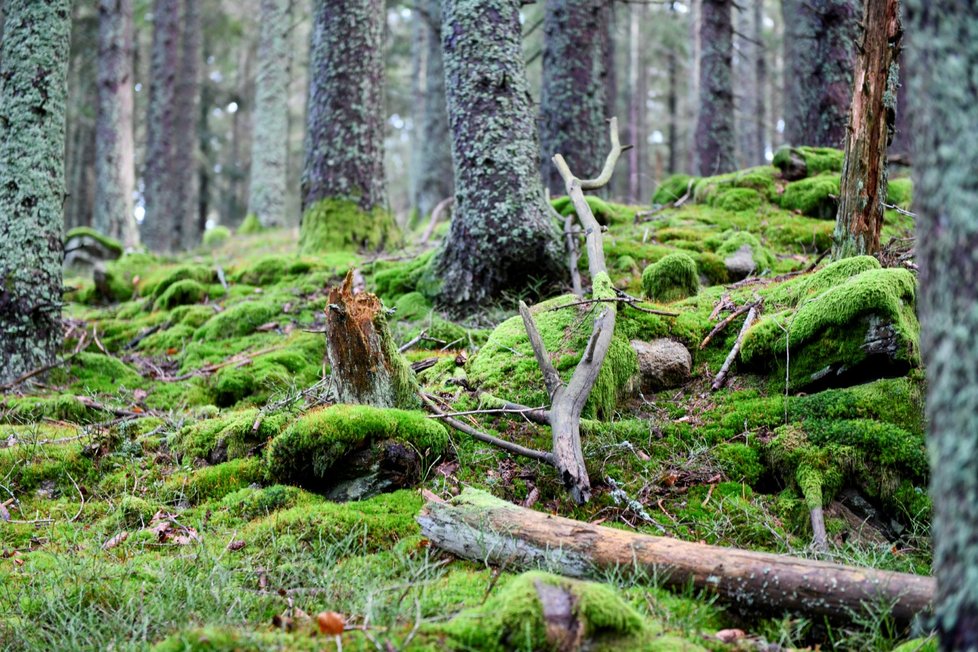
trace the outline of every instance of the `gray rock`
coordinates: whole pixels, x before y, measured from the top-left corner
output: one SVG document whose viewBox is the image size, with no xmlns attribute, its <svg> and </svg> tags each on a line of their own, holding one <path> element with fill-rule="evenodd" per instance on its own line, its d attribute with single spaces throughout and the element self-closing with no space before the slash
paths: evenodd
<svg viewBox="0 0 978 652">
<path fill-rule="evenodd" d="M 637 352 L 641 390 L 647 392 L 655 391 L 676 387 L 683 384 L 689 379 L 692 368 L 692 356 L 684 345 L 669 339 L 662 338 L 649 342 L 635 340 L 631 341 L 631 346 Z"/>
<path fill-rule="evenodd" d="M 725 259 L 724 263 L 729 275 L 733 281 L 740 280 L 749 276 L 756 270 L 756 264 L 754 260 L 754 253 L 750 245 L 744 244 L 733 254 Z"/>
</svg>

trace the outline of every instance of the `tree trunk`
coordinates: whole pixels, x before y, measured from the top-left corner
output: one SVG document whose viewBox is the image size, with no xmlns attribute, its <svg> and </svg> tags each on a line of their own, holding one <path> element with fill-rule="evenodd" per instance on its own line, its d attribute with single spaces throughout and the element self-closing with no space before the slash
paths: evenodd
<svg viewBox="0 0 978 652">
<path fill-rule="evenodd" d="M 833 239 L 832 255 L 835 260 L 856 255 L 872 255 L 878 251 L 887 190 L 886 150 L 893 133 L 898 72 L 897 64 L 903 32 L 900 20 L 899 0 L 867 0 L 863 20 L 865 29 L 855 71 L 852 102 L 840 191 L 839 207 Z"/>
<path fill-rule="evenodd" d="M 264 227 L 280 227 L 286 224 L 285 206 L 287 191 L 287 173 L 289 118 L 288 104 L 291 57 L 291 0 L 261 0 L 261 18 L 257 68 L 252 147 L 250 194 L 248 212 L 256 216 Z"/>
<path fill-rule="evenodd" d="M 840 148 L 845 140 L 847 119 L 852 95 L 852 75 L 857 35 L 859 0 L 782 0 L 785 28 L 784 45 L 785 67 L 785 136 L 788 143 L 797 146 L 804 145 Z"/>
<path fill-rule="evenodd" d="M 917 260 L 920 270 L 921 348 L 927 371 L 927 417 L 932 474 L 934 565 L 937 582 L 935 605 L 937 628 L 943 650 L 978 650 L 978 580 L 973 572 L 978 565 L 978 455 L 978 412 L 973 405 L 978 383 L 974 372 L 978 363 L 978 313 L 974 310 L 978 302 L 978 186 L 978 164 L 975 125 L 978 120 L 978 92 L 974 83 L 974 71 L 978 69 L 978 42 L 971 36 L 978 27 L 978 17 L 968 3 L 935 3 L 924 0 L 906 0 L 910 73 L 910 95 L 915 136 L 914 209 L 917 214 Z"/>
<path fill-rule="evenodd" d="M 0 58 L 0 211 L 0 385 L 54 361 L 61 345 L 62 261 L 62 233 L 65 184 L 64 156 L 67 70 L 69 50 L 70 17 L 68 0 L 5 0 L 6 25 Z"/>
<path fill-rule="evenodd" d="M 446 98 L 444 63 L 441 42 L 441 15 L 440 0 L 428 0 L 426 5 L 428 18 L 426 22 L 425 83 L 420 151 L 421 161 L 419 173 L 418 188 L 415 204 L 421 216 L 430 215 L 439 202 L 454 195 L 454 176 Z"/>
<path fill-rule="evenodd" d="M 65 202 L 65 229 L 93 225 L 96 131 L 95 116 L 98 106 L 97 83 L 98 76 L 97 57 L 93 57 L 91 51 L 92 43 L 98 40 L 99 24 L 97 12 L 89 10 L 87 3 L 73 3 L 71 44 L 69 57 L 66 149 L 65 156 L 67 195 Z"/>
<path fill-rule="evenodd" d="M 665 585 L 684 591 L 691 585 L 754 611 L 762 609 L 779 615 L 786 609 L 848 621 L 880 604 L 892 605 L 890 613 L 899 621 L 907 622 L 928 611 L 934 591 L 933 578 L 702 544 L 599 526 L 519 507 L 475 489 L 466 489 L 449 503 L 428 501 L 417 519 L 424 534 L 434 545 L 463 558 L 496 564 L 510 569 L 544 567 L 571 577 L 596 577 L 607 571 L 647 573 L 664 579 Z"/>
<path fill-rule="evenodd" d="M 175 139 L 175 166 L 180 209 L 182 249 L 191 249 L 200 243 L 202 232 L 199 223 L 199 151 L 198 124 L 201 89 L 202 42 L 201 0 L 182 0 L 183 5 L 179 76 L 176 87 L 176 109 L 178 118 Z"/>
<path fill-rule="evenodd" d="M 542 85 L 540 107 L 541 170 L 545 185 L 554 197 L 566 192 L 564 181 L 550 159 L 555 153 L 562 153 L 571 167 L 583 178 L 589 178 L 598 172 L 606 145 L 606 81 L 604 39 L 607 29 L 609 9 L 605 0 L 550 0 L 545 5 Z"/>
<path fill-rule="evenodd" d="M 641 28 L 647 9 L 644 5 L 636 4 L 629 8 L 631 14 L 629 46 L 629 99 L 628 138 L 633 147 L 628 153 L 629 166 L 628 185 L 628 202 L 635 204 L 646 202 L 642 191 L 642 181 L 647 173 L 647 158 L 644 143 L 646 136 L 645 120 L 646 114 L 646 85 L 645 46 L 646 40 L 642 34 Z"/>
<path fill-rule="evenodd" d="M 327 356 L 331 366 L 332 379 L 337 391 L 339 402 L 408 409 L 420 407 L 419 388 L 413 373 L 400 353 L 389 332 L 382 303 L 375 295 L 364 292 L 355 294 L 353 290 L 353 274 L 351 270 L 341 287 L 331 287 L 326 312 L 326 332 Z"/>
<path fill-rule="evenodd" d="M 758 68 L 758 61 L 763 61 L 761 10 L 762 0 L 753 0 L 750 4 L 737 9 L 737 28 L 735 36 L 735 75 L 737 79 L 736 112 L 737 153 L 738 167 L 743 168 L 764 164 L 764 150 L 761 144 L 763 140 L 758 131 L 762 126 L 758 121 L 758 116 L 763 114 L 763 102 L 762 81 Z"/>
<path fill-rule="evenodd" d="M 764 0 L 754 0 L 753 7 L 755 29 L 756 36 L 759 42 L 755 51 L 755 62 L 754 62 L 758 96 L 756 103 L 756 112 L 754 116 L 754 130 L 756 141 L 755 145 L 759 164 L 766 164 L 767 160 L 766 132 L 767 126 L 766 120 L 767 112 L 767 88 L 769 84 L 766 47 L 764 43 L 764 14 L 763 10 Z"/>
<path fill-rule="evenodd" d="M 419 205 L 419 195 L 422 170 L 423 125 L 424 121 L 426 79 L 425 78 L 428 44 L 432 37 L 426 5 L 422 8 L 413 7 L 410 30 L 410 64 L 411 126 L 410 133 L 411 143 L 408 176 L 412 212 L 408 225 L 412 230 L 423 218 Z M 440 50 L 440 40 L 438 44 Z"/>
<path fill-rule="evenodd" d="M 372 249 L 382 247 L 393 229 L 393 221 L 386 209 L 387 202 L 384 169 L 384 46 L 385 4 L 380 0 L 316 0 L 310 55 L 310 80 L 307 110 L 306 156 L 302 184 L 303 209 L 302 246 L 306 251 L 317 251 L 338 246 Z M 355 217 L 340 217 L 337 200 L 357 206 L 362 213 Z M 351 236 L 351 220 L 359 223 L 357 237 Z"/>
<path fill-rule="evenodd" d="M 153 0 L 153 39 L 150 66 L 150 83 L 147 122 L 147 138 L 144 173 L 144 187 L 145 216 L 142 226 L 142 240 L 150 251 L 168 253 L 180 250 L 183 224 L 176 166 L 176 138 L 177 122 L 187 117 L 178 115 L 175 101 L 177 76 L 180 59 L 180 0 Z"/>
<path fill-rule="evenodd" d="M 699 107 L 697 121 L 695 151 L 696 160 L 695 171 L 702 176 L 711 176 L 731 171 L 736 168 L 732 66 L 732 0 L 702 0 L 701 44 L 703 49 L 699 70 Z"/>
<path fill-rule="evenodd" d="M 135 172 L 133 118 L 133 13 L 132 0 L 99 0 L 98 108 L 96 131 L 96 174 L 93 225 L 96 230 L 121 241 L 126 248 L 133 249 L 139 245 L 139 235 L 133 211 L 134 176 Z"/>
<path fill-rule="evenodd" d="M 566 273 L 560 236 L 545 205 L 537 160 L 539 150 L 532 107 L 522 54 L 519 0 L 445 0 L 442 36 L 456 188 L 456 206 L 448 238 L 436 264 L 442 284 L 440 298 L 443 303 L 463 308 L 472 308 L 509 288 L 525 287 L 529 278 L 548 279 L 563 278 Z"/>
</svg>

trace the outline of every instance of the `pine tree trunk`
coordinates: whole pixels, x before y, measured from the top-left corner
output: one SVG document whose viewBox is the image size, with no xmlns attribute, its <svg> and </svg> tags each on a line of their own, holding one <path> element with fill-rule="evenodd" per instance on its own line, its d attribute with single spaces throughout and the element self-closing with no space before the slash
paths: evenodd
<svg viewBox="0 0 978 652">
<path fill-rule="evenodd" d="M 763 51 L 760 41 L 762 31 L 760 6 L 763 0 L 754 0 L 749 4 L 737 9 L 737 28 L 735 36 L 735 74 L 737 79 L 736 108 L 737 155 L 738 167 L 743 168 L 764 164 L 764 147 L 757 144 L 763 141 L 758 132 L 761 127 L 756 117 L 763 114 L 763 103 L 762 83 L 757 64 L 759 60 L 763 61 Z"/>
<path fill-rule="evenodd" d="M 420 223 L 422 215 L 419 206 L 419 195 L 422 172 L 422 148 L 424 143 L 423 130 L 425 103 L 426 78 L 425 78 L 428 43 L 432 36 L 427 10 L 427 6 L 412 9 L 410 33 L 410 69 L 411 121 L 410 138 L 411 136 L 410 162 L 408 172 L 412 213 L 409 222 L 411 228 Z"/>
<path fill-rule="evenodd" d="M 782 0 L 785 25 L 785 136 L 789 144 L 840 148 L 844 144 L 852 87 L 852 72 L 854 62 L 860 4 L 859 0 Z"/>
<path fill-rule="evenodd" d="M 760 165 L 767 162 L 766 132 L 767 100 L 768 72 L 766 47 L 763 40 L 764 30 L 763 13 L 764 0 L 754 0 L 753 6 L 755 30 L 757 38 L 760 42 L 756 49 L 756 57 L 754 63 L 758 95 L 756 103 L 755 126 L 756 150 L 759 156 L 758 161 Z"/>
<path fill-rule="evenodd" d="M 594 177 L 600 170 L 606 146 L 606 98 L 604 38 L 607 28 L 609 10 L 604 0 L 549 0 L 545 5 L 540 112 L 541 170 L 545 185 L 554 197 L 566 193 L 565 184 L 551 159 L 556 152 L 563 154 L 571 168 L 583 178 Z"/>
<path fill-rule="evenodd" d="M 286 225 L 286 210 L 289 115 L 288 106 L 288 92 L 290 80 L 292 15 L 291 10 L 292 0 L 261 0 L 260 36 L 258 54 L 251 163 L 250 194 L 248 212 L 256 216 L 264 227 L 277 227 Z"/>
<path fill-rule="evenodd" d="M 168 253 L 179 250 L 182 243 L 181 197 L 178 188 L 178 177 L 176 169 L 176 132 L 178 120 L 183 119 L 177 112 L 175 103 L 177 76 L 180 58 L 180 0 L 153 0 L 153 39 L 150 64 L 150 83 L 147 122 L 147 138 L 144 173 L 144 186 L 145 217 L 142 226 L 142 240 L 150 251 Z"/>
<path fill-rule="evenodd" d="M 437 261 L 441 281 L 441 301 L 458 307 L 473 307 L 511 287 L 525 287 L 529 278 L 547 279 L 562 278 L 566 272 L 558 233 L 543 202 L 543 191 L 537 164 L 539 151 L 534 118 L 522 55 L 519 0 L 445 0 L 442 33 L 448 106 L 456 187 L 456 207 L 447 241 Z"/>
<path fill-rule="evenodd" d="M 183 222 L 181 230 L 181 248 L 190 249 L 200 244 L 202 230 L 199 221 L 199 183 L 198 124 L 201 87 L 202 43 L 201 0 L 182 0 L 183 8 L 182 18 L 179 75 L 176 87 L 176 108 L 178 119 L 176 124 L 175 145 L 175 168 L 179 194 L 180 218 Z"/>
<path fill-rule="evenodd" d="M 697 120 L 695 150 L 696 161 L 695 170 L 700 176 L 710 176 L 731 171 L 736 168 L 732 62 L 733 29 L 732 20 L 732 0 L 702 0 L 701 44 L 702 52 L 699 70 L 699 107 Z"/>
<path fill-rule="evenodd" d="M 64 156 L 67 71 L 69 50 L 70 17 L 68 0 L 5 0 L 6 20 L 0 67 L 0 249 L 0 383 L 8 382 L 27 372 L 54 361 L 61 345 L 62 259 L 63 252 L 62 233 L 65 184 Z"/>
<path fill-rule="evenodd" d="M 309 252 L 339 246 L 375 249 L 383 246 L 393 230 L 392 218 L 386 210 L 387 201 L 384 168 L 384 30 L 386 11 L 382 0 L 316 0 L 310 56 L 310 81 L 307 111 L 306 157 L 302 183 L 303 210 L 302 247 Z M 338 211 L 350 208 L 336 201 L 351 203 L 363 213 L 355 218 L 341 218 Z M 356 235 L 349 232 L 351 219 L 361 224 Z"/>
<path fill-rule="evenodd" d="M 454 195 L 454 174 L 452 160 L 450 130 L 448 120 L 443 53 L 441 43 L 441 12 L 439 0 L 428 0 L 426 5 L 428 14 L 425 62 L 425 88 L 423 110 L 420 175 L 416 203 L 420 215 L 429 215 L 440 201 Z"/>
<path fill-rule="evenodd" d="M 836 260 L 850 256 L 876 253 L 879 249 L 887 189 L 886 150 L 893 133 L 898 73 L 897 63 L 902 39 L 899 0 L 867 0 L 863 20 L 865 29 L 855 70 L 852 101 L 840 191 L 839 206 L 833 240 L 832 258 Z"/>
<path fill-rule="evenodd" d="M 934 567 L 937 583 L 935 603 L 936 625 L 942 650 L 978 650 L 978 507 L 978 454 L 978 411 L 975 407 L 978 359 L 978 311 L 978 209 L 978 163 L 975 125 L 978 121 L 978 95 L 973 74 L 978 68 L 978 42 L 973 37 L 978 26 L 978 17 L 969 3 L 935 3 L 924 0 L 906 0 L 910 72 L 909 94 L 915 133 L 914 210 L 918 214 L 916 241 L 920 278 L 921 348 L 927 371 L 927 416 L 932 473 L 930 491 L 933 502 Z"/>
<path fill-rule="evenodd" d="M 119 240 L 128 248 L 135 248 L 139 242 L 138 231 L 133 212 L 133 198 L 135 166 L 134 156 L 133 107 L 133 13 L 132 0 L 99 0 L 98 109 L 96 128 L 96 174 L 93 225 L 96 230 Z"/>
<path fill-rule="evenodd" d="M 87 3 L 74 3 L 72 9 L 72 27 L 68 79 L 67 129 L 65 159 L 67 194 L 65 205 L 65 229 L 93 225 L 94 201 L 94 176 L 96 137 L 96 124 L 92 117 L 97 111 L 98 102 L 97 89 L 97 58 L 91 55 L 92 42 L 97 41 L 99 28 L 97 12 L 89 10 Z"/>
<path fill-rule="evenodd" d="M 628 182 L 628 202 L 635 204 L 643 202 L 641 189 L 643 177 L 646 173 L 647 162 L 643 145 L 645 135 L 645 81 L 646 71 L 645 67 L 644 46 L 646 41 L 641 32 L 642 21 L 646 14 L 646 9 L 644 5 L 635 4 L 630 6 L 629 57 L 629 95 L 628 138 L 633 147 L 628 152 L 629 169 Z"/>
</svg>

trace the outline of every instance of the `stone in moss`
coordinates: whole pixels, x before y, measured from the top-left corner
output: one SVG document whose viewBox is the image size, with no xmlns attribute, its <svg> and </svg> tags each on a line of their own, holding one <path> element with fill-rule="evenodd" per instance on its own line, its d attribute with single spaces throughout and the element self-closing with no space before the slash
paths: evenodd
<svg viewBox="0 0 978 652">
<path fill-rule="evenodd" d="M 302 416 L 281 434 L 272 440 L 266 450 L 270 477 L 277 481 L 315 488 L 323 488 L 333 484 L 343 472 L 335 466 L 348 455 L 377 441 L 390 440 L 408 444 L 420 452 L 436 456 L 446 451 L 449 444 L 448 433 L 441 424 L 428 418 L 421 412 L 348 405 L 337 405 L 312 411 Z"/>
<path fill-rule="evenodd" d="M 116 239 L 109 237 L 90 227 L 83 226 L 70 229 L 65 235 L 65 248 L 66 258 L 70 258 L 72 249 L 93 248 L 97 253 L 98 260 L 112 260 L 117 259 L 123 255 L 124 249 L 121 243 Z"/>
<path fill-rule="evenodd" d="M 699 280 L 695 261 L 688 254 L 677 253 L 668 255 L 657 262 L 649 266 L 643 271 L 642 280 L 643 290 L 646 297 L 659 302 L 669 302 L 695 295 L 699 290 Z"/>
<path fill-rule="evenodd" d="M 237 232 L 242 235 L 252 235 L 262 233 L 265 229 L 261 224 L 260 219 L 254 214 L 248 214 L 238 229 Z"/>
<path fill-rule="evenodd" d="M 835 220 L 838 207 L 838 199 L 840 191 L 840 177 L 834 174 L 825 174 L 800 180 L 788 184 L 781 198 L 781 207 L 787 210 L 798 211 L 805 215 L 820 219 Z"/>
<path fill-rule="evenodd" d="M 249 334 L 253 332 L 257 327 L 273 320 L 278 316 L 279 311 L 276 305 L 269 301 L 255 300 L 240 303 L 229 308 L 222 312 L 215 315 L 196 331 L 194 336 L 194 340 L 216 341 Z"/>
<path fill-rule="evenodd" d="M 719 192 L 713 203 L 713 207 L 734 212 L 754 212 L 761 206 L 763 199 L 758 191 L 750 188 L 733 188 Z"/>
<path fill-rule="evenodd" d="M 204 297 L 208 296 L 207 288 L 192 279 L 185 279 L 174 283 L 168 287 L 156 300 L 154 304 L 154 310 L 167 310 L 179 306 L 199 303 Z"/>
<path fill-rule="evenodd" d="M 718 256 L 725 259 L 741 251 L 746 247 L 750 250 L 750 255 L 755 265 L 755 271 L 762 272 L 770 270 L 774 267 L 776 260 L 770 250 L 763 246 L 758 238 L 748 231 L 732 231 L 724 234 L 723 240 L 716 251 Z"/>
<path fill-rule="evenodd" d="M 658 205 L 663 205 L 675 202 L 691 190 L 691 182 L 695 182 L 697 178 L 686 175 L 681 174 L 668 177 L 662 182 L 656 190 L 651 203 Z"/>
<path fill-rule="evenodd" d="M 206 230 L 203 236 L 203 245 L 207 248 L 212 249 L 216 249 L 227 243 L 231 237 L 231 231 L 225 226 L 218 225 Z"/>
<path fill-rule="evenodd" d="M 308 208 L 303 215 L 300 232 L 300 250 L 305 253 L 320 253 L 341 250 L 354 250 L 373 251 L 396 245 L 400 240 L 400 234 L 391 214 L 382 208 L 378 207 L 367 213 L 353 200 L 337 198 L 328 198 L 319 201 Z"/>
</svg>

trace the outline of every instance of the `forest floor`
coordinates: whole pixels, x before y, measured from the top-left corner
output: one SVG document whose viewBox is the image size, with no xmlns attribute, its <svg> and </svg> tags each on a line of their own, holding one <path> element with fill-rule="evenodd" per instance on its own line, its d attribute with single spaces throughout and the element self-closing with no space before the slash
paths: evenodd
<svg viewBox="0 0 978 652">
<path fill-rule="evenodd" d="M 64 364 L 3 392 L 0 408 L 0 648 L 11 650 L 155 649 L 160 650 L 550 650 L 532 583 L 564 580 L 455 559 L 428 544 L 415 521 L 427 491 L 448 499 L 470 485 L 531 508 L 645 533 L 928 575 L 931 557 L 914 278 L 908 256 L 912 217 L 888 210 L 883 263 L 864 258 L 810 267 L 830 243 L 839 175 L 831 160 L 825 173 L 789 183 L 768 166 L 704 180 L 674 179 L 660 187 L 657 210 L 594 201 L 595 213 L 608 227 L 605 252 L 615 285 L 635 296 L 659 293 L 643 306 L 679 313 L 671 318 L 622 307 L 611 356 L 584 415 L 584 451 L 595 494 L 583 507 L 572 503 L 551 467 L 502 452 L 416 414 L 332 407 L 323 333 L 327 291 L 353 266 L 391 309 L 391 329 L 400 343 L 426 335 L 404 354 L 429 366 L 418 374 L 425 391 L 456 412 L 477 409 L 489 395 L 531 406 L 546 405 L 546 391 L 515 308 L 519 299 L 535 303 L 533 311 L 558 370 L 569 375 L 583 351 L 594 305 L 567 306 L 574 298 L 535 284 L 462 321 L 435 310 L 424 294 L 428 251 L 411 246 L 391 257 L 299 256 L 294 230 L 240 235 L 173 259 L 131 253 L 110 264 L 101 290 L 82 274 L 67 279 Z M 586 626 L 586 649 L 673 650 L 788 649 L 934 650 L 920 629 L 894 622 L 883 604 L 840 625 L 797 613 L 760 613 L 728 606 L 697 590 L 666 591 L 659 578 L 615 572 L 574 586 Z M 679 386 L 657 391 L 636 384 L 637 364 L 628 340 L 680 341 L 692 352 L 692 375 Z M 375 494 L 377 481 L 350 476 L 357 457 L 382 441 L 400 441 L 418 459 L 402 489 Z M 739 316 L 701 349 L 701 341 L 732 309 L 761 299 L 764 305 L 723 390 L 709 388 L 744 323 Z M 478 414 L 466 417 L 473 426 L 530 447 L 549 450 L 549 429 L 510 416 Z M 694 287 L 661 267 L 643 274 L 647 267 L 676 252 L 687 254 L 696 266 Z M 735 284 L 724 260 L 745 246 L 758 274 Z M 809 506 L 825 504 L 828 550 L 813 548 Z M 891 193 L 893 205 L 909 206 L 909 183 L 899 179 Z"/>
</svg>

